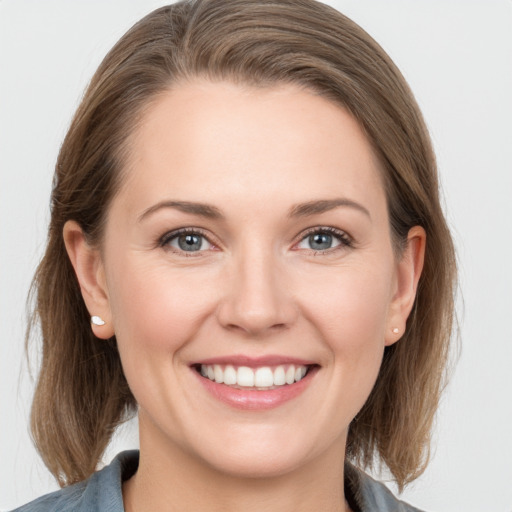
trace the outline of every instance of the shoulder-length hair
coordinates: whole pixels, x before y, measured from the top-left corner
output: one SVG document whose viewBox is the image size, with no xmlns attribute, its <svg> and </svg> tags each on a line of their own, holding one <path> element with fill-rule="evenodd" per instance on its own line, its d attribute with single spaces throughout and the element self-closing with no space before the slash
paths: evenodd
<svg viewBox="0 0 512 512">
<path fill-rule="evenodd" d="M 129 154 L 128 141 L 151 101 L 177 83 L 198 78 L 229 81 L 257 87 L 269 87 L 284 83 L 296 84 L 344 107 L 357 120 L 381 162 L 393 240 L 398 258 L 410 228 L 420 224 L 427 233 L 425 263 L 415 302 L 402 339 L 386 349 L 377 382 L 365 405 L 350 424 L 346 456 L 364 468 L 379 460 L 389 468 L 401 488 L 424 471 L 428 458 L 431 427 L 444 381 L 454 311 L 455 263 L 453 244 L 440 205 L 435 157 L 422 115 L 402 75 L 384 51 L 364 30 L 334 9 L 311 0 L 196 0 L 180 2 L 155 10 L 132 27 L 109 52 L 92 79 L 65 138 L 56 165 L 51 203 L 51 217 L 46 251 L 34 277 L 32 292 L 35 302 L 32 324 L 39 322 L 42 330 L 42 363 L 32 407 L 31 424 L 34 441 L 46 465 L 62 486 L 84 479 L 94 471 L 117 425 L 136 411 L 136 404 L 123 373 L 115 339 L 100 341 L 91 332 L 89 316 L 63 242 L 63 226 L 68 219 L 77 221 L 92 244 L 100 244 L 108 207 L 120 185 L 123 168 Z"/>
</svg>

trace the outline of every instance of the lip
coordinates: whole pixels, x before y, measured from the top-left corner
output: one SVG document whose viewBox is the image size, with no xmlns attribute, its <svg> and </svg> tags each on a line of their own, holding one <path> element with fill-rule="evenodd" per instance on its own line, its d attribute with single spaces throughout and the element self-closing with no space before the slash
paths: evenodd
<svg viewBox="0 0 512 512">
<path fill-rule="evenodd" d="M 257 358 L 242 356 L 231 356 L 206 359 L 194 364 L 190 367 L 193 373 L 207 392 L 216 399 L 234 408 L 249 411 L 262 411 L 276 408 L 304 393 L 313 380 L 320 367 L 316 364 L 301 359 L 278 356 L 268 356 Z M 308 373 L 299 381 L 289 385 L 284 385 L 270 390 L 241 389 L 218 383 L 202 376 L 196 369 L 199 364 L 211 365 L 216 364 L 230 364 L 236 366 L 247 366 L 253 368 L 259 366 L 271 366 L 285 364 L 309 365 Z"/>
<path fill-rule="evenodd" d="M 269 355 L 257 357 L 253 357 L 242 355 L 231 355 L 229 356 L 222 356 L 195 361 L 189 366 L 210 365 L 218 364 L 221 365 L 246 366 L 252 368 L 264 366 L 276 366 L 289 364 L 309 366 L 318 364 L 314 361 L 279 355 Z"/>
</svg>

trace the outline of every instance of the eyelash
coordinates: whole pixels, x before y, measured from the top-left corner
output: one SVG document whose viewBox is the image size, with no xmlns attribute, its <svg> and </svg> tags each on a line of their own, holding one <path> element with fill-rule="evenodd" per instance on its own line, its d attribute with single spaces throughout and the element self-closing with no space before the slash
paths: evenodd
<svg viewBox="0 0 512 512">
<path fill-rule="evenodd" d="M 174 239 L 182 235 L 198 235 L 202 237 L 210 244 L 215 247 L 215 244 L 211 241 L 209 237 L 205 232 L 198 228 L 182 228 L 177 230 L 166 233 L 158 239 L 158 246 L 162 248 L 171 250 L 171 251 L 186 257 L 192 257 L 201 255 L 202 251 L 182 251 L 171 248 L 168 244 Z"/>
<path fill-rule="evenodd" d="M 307 230 L 300 235 L 300 240 L 295 245 L 301 242 L 308 237 L 315 234 L 328 234 L 338 239 L 340 245 L 323 250 L 310 249 L 314 255 L 325 255 L 330 254 L 335 251 L 354 247 L 354 242 L 353 238 L 343 231 L 332 227 L 324 226 L 319 227 L 314 227 Z"/>
<path fill-rule="evenodd" d="M 325 255 L 341 249 L 354 247 L 354 241 L 347 233 L 336 228 L 324 226 L 320 227 L 316 226 L 301 233 L 299 241 L 294 244 L 294 247 L 310 236 L 316 234 L 329 234 L 336 238 L 341 243 L 337 246 L 322 250 L 309 249 L 315 255 Z M 188 257 L 198 256 L 205 251 L 186 251 L 171 249 L 168 244 L 174 239 L 182 235 L 198 235 L 204 238 L 210 244 L 216 248 L 215 244 L 211 241 L 209 236 L 202 230 L 198 228 L 183 228 L 166 233 L 158 239 L 158 246 L 165 249 L 166 248 L 178 254 Z"/>
</svg>

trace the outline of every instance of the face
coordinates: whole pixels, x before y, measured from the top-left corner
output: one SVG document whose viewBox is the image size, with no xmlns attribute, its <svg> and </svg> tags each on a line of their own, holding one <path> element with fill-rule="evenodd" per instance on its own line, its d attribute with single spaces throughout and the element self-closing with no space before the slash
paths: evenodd
<svg viewBox="0 0 512 512">
<path fill-rule="evenodd" d="M 154 101 L 133 138 L 123 186 L 110 207 L 97 276 L 106 300 L 99 306 L 108 326 L 95 328 L 98 336 L 107 337 L 115 332 L 125 374 L 140 408 L 141 451 L 178 452 L 221 472 L 256 476 L 281 474 L 331 456 L 342 462 L 349 423 L 364 404 L 376 380 L 385 346 L 399 339 L 392 329 L 403 320 L 399 313 L 401 271 L 391 243 L 385 194 L 378 162 L 357 123 L 344 109 L 311 93 L 291 86 L 259 89 L 198 81 L 177 86 Z"/>
</svg>

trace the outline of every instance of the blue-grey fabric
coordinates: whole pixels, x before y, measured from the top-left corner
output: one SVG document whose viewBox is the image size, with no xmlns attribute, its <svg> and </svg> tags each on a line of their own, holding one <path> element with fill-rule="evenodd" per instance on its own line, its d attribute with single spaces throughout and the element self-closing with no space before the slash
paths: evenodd
<svg viewBox="0 0 512 512">
<path fill-rule="evenodd" d="M 122 493 L 122 483 L 134 474 L 138 466 L 138 451 L 126 451 L 119 454 L 109 465 L 92 475 L 89 479 L 44 496 L 11 512 L 124 512 Z M 347 498 L 354 512 L 420 512 L 419 510 L 396 499 L 386 487 L 347 463 L 345 468 L 346 478 L 345 486 Z"/>
</svg>

